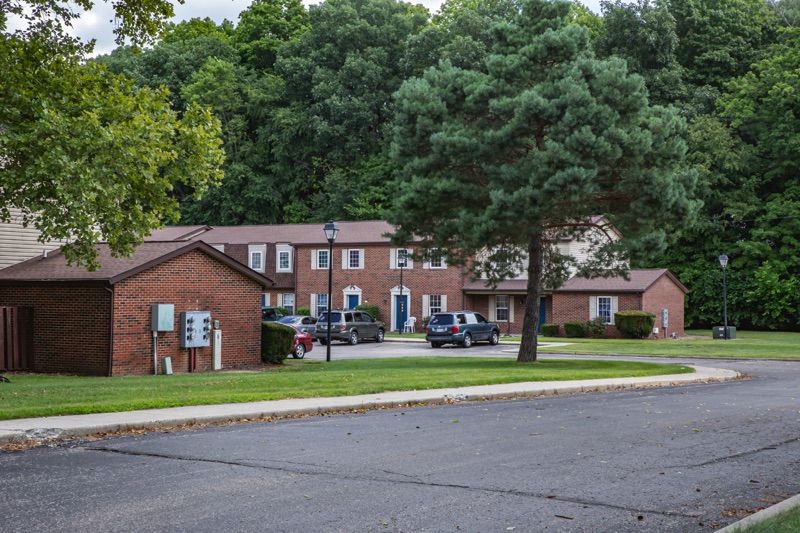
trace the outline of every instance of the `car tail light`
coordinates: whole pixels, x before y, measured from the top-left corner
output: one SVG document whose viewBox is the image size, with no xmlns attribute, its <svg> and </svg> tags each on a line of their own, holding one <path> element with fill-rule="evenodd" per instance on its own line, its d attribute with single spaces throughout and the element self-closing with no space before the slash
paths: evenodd
<svg viewBox="0 0 800 533">
<path fill-rule="evenodd" d="M 340 331 L 344 331 L 346 328 L 346 324 L 344 323 L 340 324 L 339 327 Z"/>
<path fill-rule="evenodd" d="M 457 325 L 453 325 L 452 328 L 452 333 L 455 334 L 459 332 L 459 326 Z"/>
<path fill-rule="evenodd" d="M 427 325 L 425 328 L 425 333 L 427 334 L 429 333 L 429 329 L 430 329 Z"/>
</svg>

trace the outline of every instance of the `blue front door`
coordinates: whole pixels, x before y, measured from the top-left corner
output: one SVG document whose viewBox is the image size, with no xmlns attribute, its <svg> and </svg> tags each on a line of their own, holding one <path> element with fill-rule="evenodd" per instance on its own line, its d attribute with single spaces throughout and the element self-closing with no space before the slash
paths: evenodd
<svg viewBox="0 0 800 533">
<path fill-rule="evenodd" d="M 537 328 L 537 332 L 541 333 L 541 325 L 546 323 L 546 297 L 540 297 L 540 305 L 539 314 L 540 314 L 538 327 Z"/>
<path fill-rule="evenodd" d="M 396 330 L 402 331 L 408 316 L 407 305 L 407 295 L 399 296 L 395 299 L 396 304 L 395 312 L 396 320 Z"/>
<path fill-rule="evenodd" d="M 348 295 L 347 307 L 351 309 L 352 309 L 356 308 L 359 304 L 359 299 L 358 295 Z"/>
</svg>

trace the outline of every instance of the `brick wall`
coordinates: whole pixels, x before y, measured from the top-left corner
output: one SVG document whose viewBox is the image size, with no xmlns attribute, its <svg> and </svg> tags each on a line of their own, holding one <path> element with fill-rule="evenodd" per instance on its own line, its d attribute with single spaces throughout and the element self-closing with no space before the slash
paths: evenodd
<svg viewBox="0 0 800 533">
<path fill-rule="evenodd" d="M 553 296 L 553 302 L 552 323 L 562 325 L 566 322 L 578 321 L 583 322 L 590 320 L 590 306 L 589 299 L 593 296 L 618 296 L 618 311 L 625 310 L 642 310 L 642 293 L 620 293 L 570 292 L 556 292 Z M 622 337 L 614 325 L 608 325 L 606 329 L 606 336 L 613 338 Z M 563 335 L 563 326 L 561 332 Z"/>
<path fill-rule="evenodd" d="M 512 320 L 497 322 L 502 334 L 520 335 L 522 331 L 525 312 L 526 296 L 517 294 L 509 296 L 513 301 L 513 313 Z M 484 294 L 468 294 L 466 297 L 466 304 L 464 308 L 478 312 L 482 314 L 489 320 L 492 314 L 489 309 L 490 297 Z M 545 299 L 545 323 L 552 323 L 552 295 L 543 296 Z"/>
<path fill-rule="evenodd" d="M 153 374 L 153 341 L 151 327 L 151 303 L 166 303 L 175 305 L 175 327 L 173 332 L 158 332 L 158 358 L 171 357 L 173 372 L 189 372 L 189 350 L 179 347 L 179 320 L 181 311 L 210 311 L 212 321 L 219 320 L 222 333 L 222 364 L 224 369 L 251 367 L 260 364 L 260 307 L 262 286 L 197 249 L 156 266 L 118 283 L 115 287 L 114 321 L 115 325 L 113 375 Z M 198 348 L 198 371 L 207 371 L 212 369 L 211 346 Z"/>
<path fill-rule="evenodd" d="M 342 247 L 334 246 L 332 266 L 333 266 L 332 303 L 333 308 L 342 308 L 345 304 L 343 289 L 350 286 L 357 287 L 362 290 L 361 303 L 379 306 L 380 312 L 380 319 L 387 324 L 389 330 L 395 329 L 391 322 L 392 288 L 400 287 L 400 270 L 390 268 L 390 245 L 373 245 L 371 246 L 348 246 L 346 247 L 364 249 L 364 269 L 342 269 Z M 422 261 L 414 261 L 413 267 L 403 269 L 403 284 L 410 293 L 408 316 L 417 317 L 417 331 L 420 331 L 423 317 L 423 294 L 441 294 L 447 296 L 447 309 L 452 310 L 461 309 L 463 305 L 461 287 L 461 268 L 449 266 L 445 269 L 424 269 Z M 328 269 L 312 270 L 312 252 L 325 246 L 318 247 L 296 247 L 295 267 L 297 278 L 296 307 L 311 307 L 311 294 L 328 294 Z"/>
<path fill-rule="evenodd" d="M 680 336 L 684 335 L 684 292 L 670 279 L 666 276 L 662 276 L 657 282 L 653 284 L 643 296 L 642 301 L 642 311 L 653 313 L 656 317 L 655 326 L 659 328 L 659 338 L 663 338 L 673 332 Z M 662 309 L 668 309 L 668 327 L 666 333 L 662 328 Z"/>
<path fill-rule="evenodd" d="M 34 370 L 38 372 L 55 373 L 71 373 L 87 375 L 107 375 L 109 354 L 111 294 L 108 290 L 96 284 L 63 284 L 41 283 L 10 286 L 0 286 L 0 305 L 13 306 L 29 306 L 34 308 Z"/>
</svg>

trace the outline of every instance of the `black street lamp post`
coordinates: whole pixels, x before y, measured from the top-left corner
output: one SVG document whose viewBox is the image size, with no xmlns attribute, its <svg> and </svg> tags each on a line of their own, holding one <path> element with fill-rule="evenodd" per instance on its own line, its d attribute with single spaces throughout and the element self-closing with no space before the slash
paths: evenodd
<svg viewBox="0 0 800 533">
<path fill-rule="evenodd" d="M 331 313 L 332 287 L 332 278 L 333 246 L 339 231 L 338 225 L 332 221 L 329 221 L 323 228 L 326 238 L 329 243 L 328 270 L 328 278 L 327 313 L 328 322 L 327 325 L 327 343 L 326 362 L 331 362 Z"/>
<path fill-rule="evenodd" d="M 726 284 L 726 277 L 725 272 L 728 261 L 728 256 L 724 255 L 720 255 L 718 259 L 722 269 L 722 277 L 723 299 L 723 322 L 724 332 L 723 336 L 724 340 L 728 340 L 729 338 L 727 316 L 727 307 Z"/>
<path fill-rule="evenodd" d="M 406 254 L 404 249 L 398 249 L 397 254 L 397 261 L 400 272 L 400 283 L 399 304 L 398 323 L 399 334 L 402 334 L 405 326 L 403 319 L 402 312 L 405 308 L 403 300 L 403 271 L 406 265 Z"/>
</svg>

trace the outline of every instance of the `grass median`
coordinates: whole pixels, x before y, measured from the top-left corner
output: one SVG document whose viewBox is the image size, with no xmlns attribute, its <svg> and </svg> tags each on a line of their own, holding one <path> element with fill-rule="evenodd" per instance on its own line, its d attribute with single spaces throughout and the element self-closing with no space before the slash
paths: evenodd
<svg viewBox="0 0 800 533">
<path fill-rule="evenodd" d="M 692 372 L 690 367 L 639 362 L 594 360 L 541 360 L 533 364 L 520 364 L 511 359 L 460 357 L 408 357 L 404 358 L 343 360 L 327 363 L 319 361 L 291 361 L 286 364 L 252 372 L 228 372 L 115 378 L 67 376 L 38 374 L 7 374 L 11 383 L 0 383 L 0 420 L 32 417 L 126 411 L 145 409 L 314 397 L 331 397 L 378 393 L 389 391 L 416 390 L 534 381 L 558 381 L 660 375 Z"/>
</svg>

